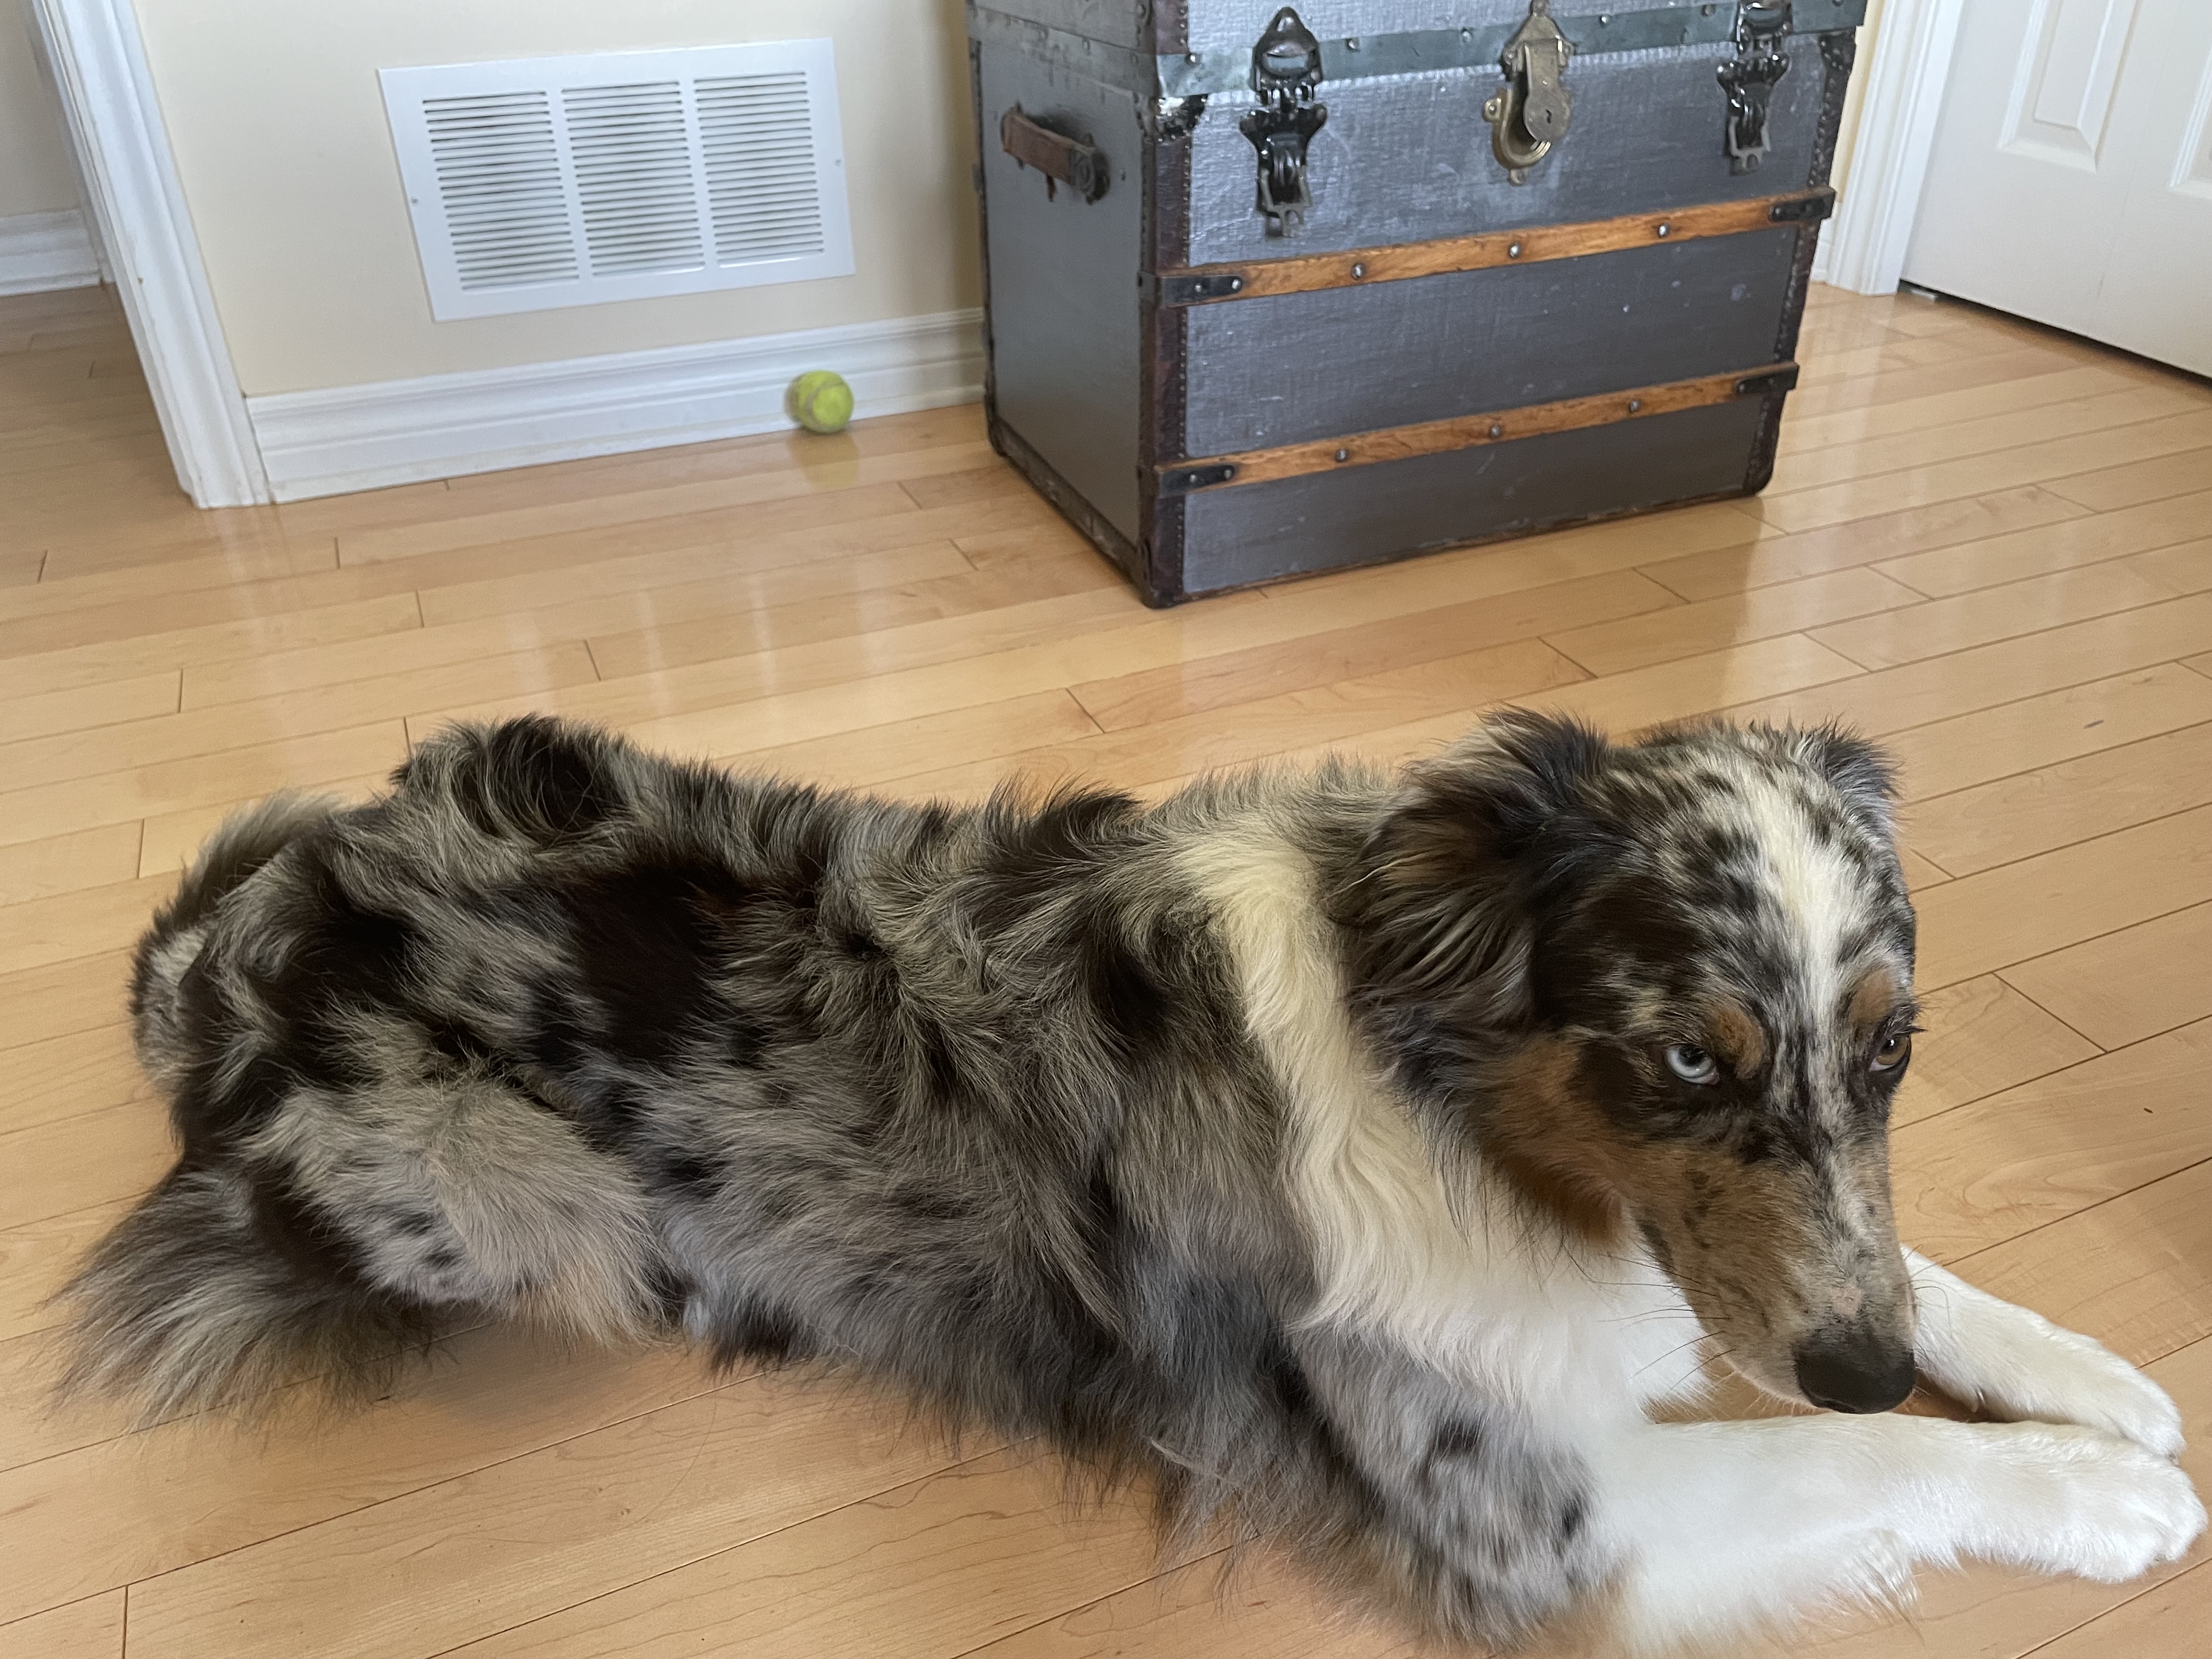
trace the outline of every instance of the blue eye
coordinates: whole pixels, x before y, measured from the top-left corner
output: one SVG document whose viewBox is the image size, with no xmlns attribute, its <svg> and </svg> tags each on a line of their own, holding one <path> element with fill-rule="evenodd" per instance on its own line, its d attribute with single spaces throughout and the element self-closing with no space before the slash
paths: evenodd
<svg viewBox="0 0 2212 1659">
<path fill-rule="evenodd" d="M 1674 1074 L 1685 1082 L 1700 1085 L 1711 1085 L 1717 1080 L 1719 1071 L 1717 1060 L 1707 1051 L 1693 1044 L 1674 1044 L 1665 1050 L 1666 1062 Z"/>
</svg>

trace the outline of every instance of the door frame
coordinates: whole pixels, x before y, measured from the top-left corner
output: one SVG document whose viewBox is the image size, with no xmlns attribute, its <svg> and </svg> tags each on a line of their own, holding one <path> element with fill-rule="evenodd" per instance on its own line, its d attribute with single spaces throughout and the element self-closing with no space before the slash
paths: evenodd
<svg viewBox="0 0 2212 1659">
<path fill-rule="evenodd" d="M 1887 0 L 1869 65 L 1861 114 L 1846 178 L 1815 274 L 1832 286 L 1866 295 L 1887 295 L 1897 289 L 1922 194 L 1965 0 Z"/>
<path fill-rule="evenodd" d="M 248 506 L 270 501 L 270 489 L 167 136 L 131 0 L 32 0 L 31 13 L 60 99 L 100 243 L 110 263 L 179 483 L 201 507 Z"/>
</svg>

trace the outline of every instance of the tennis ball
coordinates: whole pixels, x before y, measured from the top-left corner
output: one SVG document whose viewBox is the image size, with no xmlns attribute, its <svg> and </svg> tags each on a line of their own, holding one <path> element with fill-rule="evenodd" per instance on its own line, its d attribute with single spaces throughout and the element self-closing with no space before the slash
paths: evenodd
<svg viewBox="0 0 2212 1659">
<path fill-rule="evenodd" d="M 808 430 L 820 434 L 836 434 L 848 427 L 854 413 L 854 397 L 850 386 L 839 374 L 830 371 L 814 371 L 801 375 L 793 382 L 787 393 L 787 407 L 792 417 Z"/>
</svg>

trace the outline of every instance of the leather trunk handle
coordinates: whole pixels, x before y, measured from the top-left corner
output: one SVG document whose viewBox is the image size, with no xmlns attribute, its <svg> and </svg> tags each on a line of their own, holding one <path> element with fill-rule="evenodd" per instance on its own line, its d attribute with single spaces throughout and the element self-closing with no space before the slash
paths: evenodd
<svg viewBox="0 0 2212 1659">
<path fill-rule="evenodd" d="M 1106 193 L 1111 175 L 1107 159 L 1094 144 L 1056 132 L 1032 119 L 1017 106 L 1006 111 L 1000 125 L 1003 147 L 1018 163 L 1038 169 L 1047 176 L 1048 197 L 1056 194 L 1056 182 L 1066 182 L 1083 202 L 1096 202 Z"/>
</svg>

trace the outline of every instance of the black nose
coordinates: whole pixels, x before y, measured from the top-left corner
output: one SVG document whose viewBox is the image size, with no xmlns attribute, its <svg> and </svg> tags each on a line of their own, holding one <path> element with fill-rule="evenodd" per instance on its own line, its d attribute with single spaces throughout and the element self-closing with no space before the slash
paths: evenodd
<svg viewBox="0 0 2212 1659">
<path fill-rule="evenodd" d="M 1800 1389 L 1811 1403 L 1825 1408 L 1852 1413 L 1871 1413 L 1890 1410 L 1905 1401 L 1915 1385 L 1915 1369 L 1911 1349 L 1880 1339 L 1862 1328 L 1817 1334 L 1799 1348 L 1796 1356 L 1796 1374 Z"/>
</svg>

